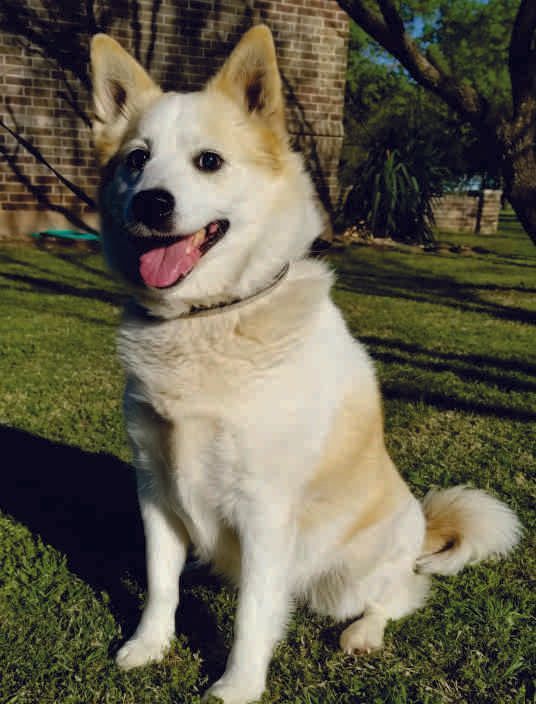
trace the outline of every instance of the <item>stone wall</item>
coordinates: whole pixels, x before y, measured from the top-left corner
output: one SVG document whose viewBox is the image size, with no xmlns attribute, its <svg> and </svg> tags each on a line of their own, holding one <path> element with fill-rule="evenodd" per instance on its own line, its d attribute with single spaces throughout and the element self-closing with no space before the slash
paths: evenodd
<svg viewBox="0 0 536 704">
<path fill-rule="evenodd" d="M 484 191 L 472 194 L 447 194 L 433 201 L 433 210 L 437 229 L 441 231 L 487 234 L 493 234 L 497 232 L 501 202 L 501 191 L 485 189 Z"/>
<path fill-rule="evenodd" d="M 90 128 L 91 103 L 88 64 L 88 45 L 91 34 L 105 30 L 128 48 L 149 70 L 152 76 L 167 90 L 191 90 L 200 88 L 219 66 L 244 31 L 254 23 L 267 22 L 274 34 L 288 102 L 288 123 L 296 147 L 304 151 L 322 201 L 328 208 L 337 195 L 337 171 L 343 133 L 342 122 L 347 46 L 348 20 L 335 0 L 123 0 L 74 3 L 70 0 L 2 0 L 0 11 L 0 235 L 75 224 L 81 228 L 97 224 L 92 214 L 98 178 L 91 147 Z"/>
</svg>

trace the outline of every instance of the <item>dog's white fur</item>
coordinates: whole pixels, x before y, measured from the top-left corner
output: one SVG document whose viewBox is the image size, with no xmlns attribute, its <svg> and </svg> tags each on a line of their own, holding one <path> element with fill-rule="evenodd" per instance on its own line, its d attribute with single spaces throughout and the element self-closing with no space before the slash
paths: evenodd
<svg viewBox="0 0 536 704">
<path fill-rule="evenodd" d="M 134 286 L 134 294 L 155 318 L 126 313 L 119 334 L 119 352 L 127 374 L 125 413 L 137 471 L 140 504 L 146 536 L 148 598 L 138 630 L 117 654 L 118 665 L 126 669 L 161 659 L 174 635 L 174 616 L 179 597 L 179 578 L 190 544 L 198 556 L 235 581 L 240 589 L 234 642 L 225 673 L 208 691 L 229 704 L 244 704 L 261 697 L 273 646 L 282 636 L 293 600 L 303 600 L 318 612 L 340 619 L 357 618 L 341 635 L 341 647 L 347 652 L 380 648 L 386 622 L 411 612 L 424 602 L 428 578 L 423 572 L 455 573 L 468 562 L 509 551 L 519 539 L 520 526 L 512 511 L 482 491 L 460 487 L 429 494 L 422 507 L 398 474 L 384 447 L 381 402 L 372 364 L 364 348 L 352 338 L 329 296 L 332 275 L 323 264 L 306 258 L 306 249 L 323 228 L 312 187 L 299 156 L 288 149 L 279 76 L 270 32 L 261 25 L 249 31 L 205 90 L 187 94 L 162 94 L 139 65 L 110 38 L 99 34 L 91 43 L 96 110 L 95 141 L 105 172 L 101 196 L 104 242 L 112 266 L 121 269 L 122 256 L 129 256 L 125 227 L 131 199 L 138 190 L 163 186 L 175 196 L 175 232 L 188 234 L 221 217 L 230 220 L 229 232 L 178 286 L 162 290 Z M 205 305 L 246 296 L 266 285 L 287 261 L 291 263 L 288 277 L 263 299 L 206 318 L 177 318 L 194 305 Z M 151 158 L 137 182 L 131 183 L 122 171 L 122 156 L 142 140 L 151 140 Z M 215 174 L 201 173 L 191 165 L 196 152 L 209 149 L 224 156 L 225 166 Z"/>
</svg>

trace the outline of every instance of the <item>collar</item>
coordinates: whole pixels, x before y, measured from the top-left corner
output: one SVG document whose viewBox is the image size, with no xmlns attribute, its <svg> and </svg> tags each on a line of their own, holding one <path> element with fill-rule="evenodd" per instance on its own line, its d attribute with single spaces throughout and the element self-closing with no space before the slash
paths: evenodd
<svg viewBox="0 0 536 704">
<path fill-rule="evenodd" d="M 155 315 L 132 298 L 129 306 L 129 310 L 138 316 L 155 321 L 162 321 L 178 319 L 191 319 L 201 317 L 207 317 L 231 311 L 245 306 L 266 296 L 278 286 L 285 278 L 288 273 L 291 264 L 287 262 L 278 273 L 267 285 L 246 297 L 233 300 L 227 303 L 222 303 L 209 306 L 194 306 L 188 311 L 175 316 L 170 317 Z"/>
</svg>

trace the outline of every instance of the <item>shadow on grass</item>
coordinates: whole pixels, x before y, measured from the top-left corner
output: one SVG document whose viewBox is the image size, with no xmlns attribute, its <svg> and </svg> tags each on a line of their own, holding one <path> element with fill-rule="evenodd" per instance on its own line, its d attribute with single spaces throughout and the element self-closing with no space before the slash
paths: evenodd
<svg viewBox="0 0 536 704">
<path fill-rule="evenodd" d="M 445 360 L 449 360 L 479 367 L 491 367 L 508 372 L 522 373 L 536 376 L 536 364 L 527 363 L 527 361 L 513 358 L 505 359 L 484 355 L 455 353 L 429 349 L 413 343 L 408 343 L 399 339 L 384 338 L 375 336 L 360 336 L 360 341 L 367 345 L 374 347 L 385 347 L 411 355 L 415 354 L 428 356 Z"/>
<path fill-rule="evenodd" d="M 382 391 L 385 398 L 391 400 L 400 400 L 411 403 L 421 402 L 440 410 L 465 412 L 478 415 L 524 422 L 536 422 L 536 410 L 527 403 L 526 407 L 517 407 L 509 404 L 509 392 L 520 392 L 524 394 L 536 391 L 536 366 L 523 360 L 506 360 L 485 355 L 465 354 L 444 352 L 396 339 L 389 339 L 373 336 L 360 336 L 359 340 L 366 346 L 373 359 L 388 365 L 397 365 L 414 368 L 417 372 L 413 383 L 398 383 L 392 379 L 382 382 Z M 441 373 L 450 373 L 465 381 L 484 384 L 503 393 L 501 399 L 504 403 L 492 403 L 480 399 L 473 393 L 471 398 L 462 398 L 459 392 L 452 391 L 444 393 L 433 391 L 420 382 L 419 370 Z"/>
<path fill-rule="evenodd" d="M 124 292 L 110 288 L 100 288 L 100 282 L 109 283 L 112 277 L 110 272 L 88 265 L 87 258 L 94 255 L 81 252 L 72 252 L 68 253 L 47 250 L 46 254 L 53 260 L 57 260 L 71 269 L 60 272 L 51 270 L 44 266 L 18 258 L 8 251 L 0 252 L 0 263 L 10 266 L 15 266 L 23 270 L 18 272 L 8 271 L 0 271 L 0 277 L 13 284 L 19 284 L 30 286 L 32 291 L 52 294 L 58 294 L 92 300 L 96 300 L 118 306 L 124 304 L 128 297 Z M 96 279 L 96 286 L 87 280 L 87 275 Z M 82 280 L 78 279 L 82 273 Z"/>
<path fill-rule="evenodd" d="M 11 458 L 3 467 L 0 495 L 0 510 L 26 526 L 34 534 L 66 556 L 69 569 L 99 593 L 105 591 L 110 595 L 110 608 L 127 638 L 131 635 L 137 624 L 140 614 L 138 591 L 145 588 L 144 539 L 138 508 L 133 468 L 110 454 L 85 452 L 78 448 L 57 443 L 11 427 L 0 426 L 0 440 L 5 457 Z M 227 654 L 216 628 L 215 620 L 193 587 L 203 586 L 215 590 L 222 586 L 206 569 L 189 567 L 182 579 L 181 603 L 177 616 L 177 633 L 186 634 L 190 648 L 202 652 L 206 673 L 213 677 L 221 673 Z"/>
<path fill-rule="evenodd" d="M 387 364 L 402 364 L 431 371 L 455 373 L 461 379 L 488 384 L 504 391 L 536 391 L 536 365 L 529 364 L 523 360 L 508 360 L 479 355 L 448 353 L 426 348 L 412 343 L 407 343 L 401 340 L 387 339 L 371 336 L 360 336 L 359 340 L 367 346 L 371 354 L 375 359 Z M 535 377 L 532 379 L 519 378 L 520 374 Z"/>
<path fill-rule="evenodd" d="M 480 403 L 473 400 L 468 400 L 457 397 L 450 397 L 444 394 L 394 383 L 387 383 L 382 386 L 384 398 L 391 400 L 399 400 L 412 403 L 424 403 L 439 410 L 463 412 L 478 415 L 531 423 L 536 421 L 536 412 L 520 408 L 513 408 L 498 404 Z"/>
<path fill-rule="evenodd" d="M 385 258 L 375 263 L 359 259 L 359 248 L 349 248 L 345 250 L 344 257 L 339 254 L 331 258 L 337 272 L 337 289 L 354 293 L 383 297 L 398 298 L 419 303 L 435 304 L 475 313 L 483 313 L 499 319 L 532 324 L 536 324 L 536 312 L 519 306 L 509 306 L 482 299 L 479 291 L 496 291 L 500 293 L 512 292 L 530 295 L 535 289 L 516 285 L 508 286 L 486 282 L 478 283 L 461 283 L 450 277 L 433 273 L 428 276 L 421 273 L 414 273 L 403 261 L 395 263 L 391 260 Z"/>
<path fill-rule="evenodd" d="M 23 294 L 32 294 L 31 289 L 10 286 L 6 284 L 0 284 L 0 291 L 3 291 L 2 296 L 4 303 L 10 306 L 10 311 L 13 315 L 17 308 L 23 310 L 27 313 L 32 313 L 38 315 L 60 313 L 63 318 L 72 318 L 84 323 L 95 325 L 117 328 L 117 322 L 113 320 L 105 320 L 103 316 L 94 316 L 81 314 L 74 310 L 69 310 L 62 306 L 61 312 L 56 310 L 51 305 L 50 299 L 46 297 L 42 297 L 30 299 L 30 297 Z M 68 306 L 71 301 L 66 301 Z"/>
<path fill-rule="evenodd" d="M 46 258 L 42 261 L 59 261 L 72 269 L 69 273 L 63 272 L 62 276 L 68 276 L 75 277 L 81 272 L 108 283 L 111 275 L 108 269 L 89 265 L 87 260 L 94 261 L 98 252 L 92 251 L 84 251 L 74 248 L 65 252 L 65 247 L 61 246 L 53 247 L 45 247 L 38 244 L 33 246 L 28 245 L 28 250 L 38 250 L 42 252 Z M 35 261 L 29 262 L 14 255 L 12 250 L 7 247 L 0 252 L 0 262 L 10 265 L 15 265 L 27 270 L 30 269 L 34 272 L 39 272 L 53 278 L 59 273 L 51 271 L 48 267 L 38 265 Z"/>
<path fill-rule="evenodd" d="M 517 307 L 504 306 L 481 300 L 478 295 L 478 286 L 463 285 L 446 278 L 435 277 L 429 278 L 376 271 L 372 273 L 353 274 L 340 268 L 337 289 L 350 292 L 383 297 L 398 298 L 420 303 L 430 303 L 474 313 L 484 313 L 498 319 L 531 324 L 536 324 L 536 312 Z"/>
<path fill-rule="evenodd" d="M 21 274 L 3 273 L 2 277 L 16 283 L 21 283 L 30 285 L 34 291 L 72 296 L 78 298 L 84 298 L 112 304 L 118 306 L 124 303 L 126 299 L 124 295 L 105 290 L 97 289 L 92 287 L 84 288 L 80 288 L 60 281 Z"/>
</svg>

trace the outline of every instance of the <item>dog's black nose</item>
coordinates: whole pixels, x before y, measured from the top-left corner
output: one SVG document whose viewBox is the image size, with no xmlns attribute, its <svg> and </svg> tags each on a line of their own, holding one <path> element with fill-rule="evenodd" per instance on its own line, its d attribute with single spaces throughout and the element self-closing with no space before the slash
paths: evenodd
<svg viewBox="0 0 536 704">
<path fill-rule="evenodd" d="M 173 213 L 175 203 L 173 195 L 167 191 L 162 189 L 148 189 L 137 193 L 132 200 L 131 208 L 135 219 L 152 229 L 163 230 L 171 229 L 172 225 L 171 216 Z"/>
</svg>

